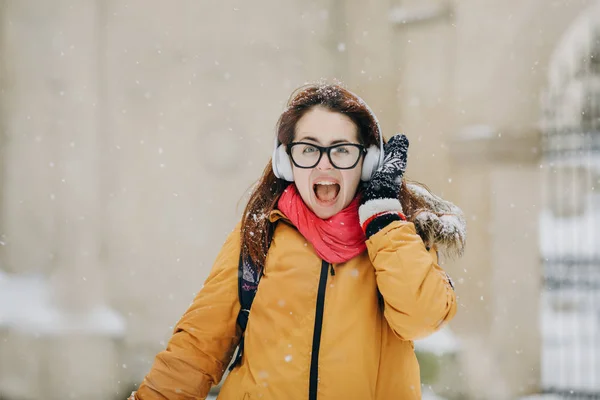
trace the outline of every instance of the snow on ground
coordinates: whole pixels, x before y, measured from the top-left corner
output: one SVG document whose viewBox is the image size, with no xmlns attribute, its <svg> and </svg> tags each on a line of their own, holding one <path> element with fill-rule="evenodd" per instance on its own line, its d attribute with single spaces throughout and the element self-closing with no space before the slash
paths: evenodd
<svg viewBox="0 0 600 400">
<path fill-rule="evenodd" d="M 460 344 L 458 338 L 453 333 L 447 325 L 433 334 L 423 339 L 415 341 L 415 350 L 434 354 L 439 357 L 448 354 L 457 354 L 460 350 Z"/>
<path fill-rule="evenodd" d="M 559 395 L 551 394 L 535 394 L 537 395 L 533 395 L 525 397 L 520 398 L 519 400 L 564 400 L 564 398 Z"/>
<path fill-rule="evenodd" d="M 439 396 L 432 391 L 428 388 L 423 388 L 422 391 L 422 400 L 445 400 L 445 398 Z"/>
<path fill-rule="evenodd" d="M 72 333 L 88 333 L 103 334 L 111 336 L 121 336 L 125 330 L 125 320 L 121 315 L 106 305 L 100 304 L 83 314 L 70 313 L 60 308 L 53 302 L 52 289 L 47 278 L 41 275 L 11 275 L 0 272 L 0 328 L 6 328 L 33 334 L 46 335 L 60 335 Z"/>
</svg>

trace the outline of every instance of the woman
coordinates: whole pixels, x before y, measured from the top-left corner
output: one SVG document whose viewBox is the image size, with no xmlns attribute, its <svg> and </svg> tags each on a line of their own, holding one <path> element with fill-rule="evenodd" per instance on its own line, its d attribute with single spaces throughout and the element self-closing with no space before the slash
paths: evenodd
<svg viewBox="0 0 600 400">
<path fill-rule="evenodd" d="M 437 249 L 461 255 L 465 240 L 464 220 L 459 209 L 422 188 L 402 180 L 407 161 L 408 141 L 404 135 L 393 136 L 385 145 L 375 116 L 360 98 L 338 85 L 309 85 L 296 90 L 278 122 L 274 155 L 248 202 L 242 221 L 228 237 L 202 290 L 178 323 L 166 351 L 159 353 L 151 370 L 131 399 L 205 399 L 210 388 L 220 381 L 243 334 L 236 321 L 241 308 L 238 296 L 238 261 L 244 260 L 243 285 L 259 284 L 244 334 L 244 351 L 225 380 L 218 399 L 292 399 L 327 400 L 350 399 L 420 399 L 419 369 L 412 340 L 430 335 L 453 317 L 456 311 L 456 298 L 450 279 L 437 264 Z"/>
</svg>

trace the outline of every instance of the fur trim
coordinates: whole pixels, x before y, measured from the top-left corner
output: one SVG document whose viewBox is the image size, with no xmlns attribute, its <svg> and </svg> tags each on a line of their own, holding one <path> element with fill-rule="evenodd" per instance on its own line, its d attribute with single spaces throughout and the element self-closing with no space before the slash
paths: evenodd
<svg viewBox="0 0 600 400">
<path fill-rule="evenodd" d="M 422 199 L 429 206 L 429 210 L 424 210 L 419 212 L 414 219 L 414 222 L 417 233 L 421 236 L 426 246 L 436 246 L 444 256 L 451 258 L 457 258 L 463 255 L 466 242 L 466 222 L 462 210 L 452 203 L 441 198 L 431 193 L 426 189 L 421 186 L 415 184 L 407 183 L 408 187 L 414 195 Z"/>
</svg>

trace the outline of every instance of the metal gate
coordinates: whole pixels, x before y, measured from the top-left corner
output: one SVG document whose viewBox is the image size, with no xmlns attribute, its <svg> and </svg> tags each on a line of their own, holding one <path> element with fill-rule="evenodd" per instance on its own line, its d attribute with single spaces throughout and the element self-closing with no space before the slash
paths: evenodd
<svg viewBox="0 0 600 400">
<path fill-rule="evenodd" d="M 544 275 L 542 298 L 542 383 L 544 392 L 557 394 L 559 398 L 578 399 L 600 399 L 600 2 L 585 12 L 568 31 L 557 48 L 549 70 L 549 85 L 543 99 L 543 151 L 544 205 L 540 218 L 540 242 Z"/>
</svg>

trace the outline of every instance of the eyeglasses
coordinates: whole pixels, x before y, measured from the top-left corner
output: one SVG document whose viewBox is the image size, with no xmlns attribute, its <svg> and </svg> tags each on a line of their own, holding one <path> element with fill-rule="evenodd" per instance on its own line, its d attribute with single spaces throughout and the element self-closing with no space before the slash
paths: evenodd
<svg viewBox="0 0 600 400">
<path fill-rule="evenodd" d="M 343 143 L 325 147 L 319 146 L 311 143 L 301 142 L 293 142 L 288 145 L 287 149 L 295 166 L 299 168 L 313 168 L 318 165 L 324 152 L 326 153 L 332 166 L 338 169 L 353 169 L 358 163 L 362 154 L 366 153 L 366 149 L 361 144 L 347 143 Z"/>
</svg>

